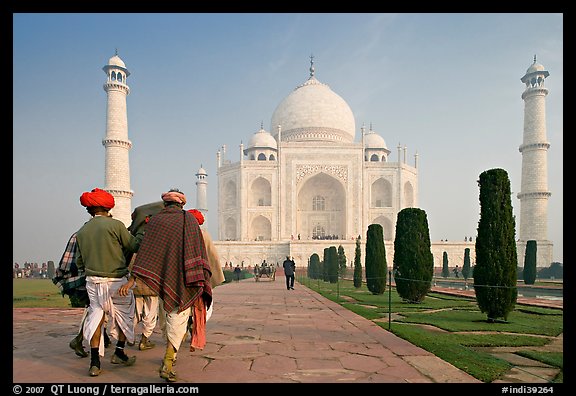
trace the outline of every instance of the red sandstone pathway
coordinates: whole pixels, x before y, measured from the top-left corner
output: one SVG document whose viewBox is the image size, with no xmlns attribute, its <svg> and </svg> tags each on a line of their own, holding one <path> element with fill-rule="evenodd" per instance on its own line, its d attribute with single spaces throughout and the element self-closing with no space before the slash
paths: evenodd
<svg viewBox="0 0 576 396">
<path fill-rule="evenodd" d="M 188 352 L 188 341 L 181 347 L 176 368 L 181 383 L 475 383 L 479 381 L 429 353 L 397 337 L 371 322 L 318 295 L 299 283 L 293 291 L 285 290 L 283 277 L 274 282 L 270 281 L 255 282 L 251 279 L 219 286 L 214 291 L 215 298 L 214 313 L 207 325 L 207 345 L 203 351 Z M 98 377 L 88 377 L 89 358 L 77 358 L 67 344 L 77 331 L 82 309 L 13 309 L 13 383 L 78 383 L 82 384 L 101 383 L 126 384 L 165 383 L 156 373 L 163 355 L 164 343 L 158 330 L 151 339 L 159 345 L 150 351 L 139 351 L 134 347 L 128 348 L 129 354 L 138 356 L 134 367 L 119 367 L 108 362 L 113 349 L 108 349 L 102 362 L 103 373 Z M 518 298 L 518 303 L 563 308 L 563 301 Z M 434 287 L 434 291 L 473 296 L 473 291 L 461 291 Z"/>
<path fill-rule="evenodd" d="M 251 279 L 218 286 L 214 291 L 214 312 L 207 324 L 207 344 L 203 351 L 188 352 L 189 339 L 181 346 L 175 368 L 179 378 L 178 383 L 452 383 L 478 383 L 476 379 L 430 353 L 400 338 L 369 321 L 297 283 L 294 290 L 286 290 L 283 276 L 275 281 L 255 282 Z M 136 346 L 127 348 L 128 355 L 137 355 L 135 366 L 127 367 L 110 364 L 112 348 L 107 349 L 102 362 L 102 374 L 96 378 L 88 376 L 89 358 L 78 358 L 68 345 L 78 330 L 82 309 L 21 309 L 13 309 L 13 383 L 115 383 L 167 383 L 157 375 L 165 344 L 158 329 L 150 339 L 158 345 L 153 350 L 139 351 Z"/>
</svg>

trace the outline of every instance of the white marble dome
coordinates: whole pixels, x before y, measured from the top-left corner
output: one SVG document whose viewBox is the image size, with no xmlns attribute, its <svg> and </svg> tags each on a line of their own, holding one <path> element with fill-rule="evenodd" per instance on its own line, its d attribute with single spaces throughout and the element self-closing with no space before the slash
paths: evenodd
<svg viewBox="0 0 576 396">
<path fill-rule="evenodd" d="M 126 68 L 125 64 L 122 60 L 118 55 L 113 55 L 109 60 L 108 65 L 113 66 L 118 66 L 122 68 Z"/>
<path fill-rule="evenodd" d="M 367 148 L 382 149 L 386 149 L 387 147 L 385 141 L 380 135 L 373 131 L 370 131 L 370 132 L 364 135 L 364 146 Z"/>
<path fill-rule="evenodd" d="M 341 142 L 348 143 L 355 142 L 355 121 L 354 116 L 348 104 L 325 84 L 318 81 L 312 75 L 306 82 L 295 89 L 278 105 L 273 114 L 271 121 L 271 128 L 272 134 L 277 140 L 279 124 L 281 128 L 282 141 L 302 142 L 311 141 Z"/>
<path fill-rule="evenodd" d="M 268 132 L 262 128 L 252 136 L 249 143 L 248 148 L 270 148 L 277 149 L 277 142 L 275 138 Z"/>
<path fill-rule="evenodd" d="M 206 176 L 208 175 L 206 171 L 203 167 L 202 164 L 196 175 L 202 175 Z"/>
<path fill-rule="evenodd" d="M 526 74 L 528 74 L 536 72 L 541 72 L 545 70 L 544 66 L 534 61 L 534 62 L 527 70 Z"/>
</svg>

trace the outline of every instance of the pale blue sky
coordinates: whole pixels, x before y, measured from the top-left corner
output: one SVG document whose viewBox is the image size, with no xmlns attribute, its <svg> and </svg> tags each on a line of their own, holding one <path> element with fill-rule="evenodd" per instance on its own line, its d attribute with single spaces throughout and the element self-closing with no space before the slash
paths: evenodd
<svg viewBox="0 0 576 396">
<path fill-rule="evenodd" d="M 549 238 L 554 244 L 554 261 L 563 261 L 563 14 L 544 13 L 518 14 L 509 13 L 297 14 L 274 13 L 132 14 L 13 14 L 13 262 L 58 262 L 69 236 L 90 217 L 79 203 L 81 193 L 104 185 L 104 148 L 101 143 L 106 125 L 106 94 L 102 88 L 106 78 L 102 68 L 117 49 L 131 74 L 128 79 L 131 92 L 127 99 L 129 139 L 134 143 L 130 153 L 132 207 L 160 199 L 160 194 L 175 186 L 185 192 L 192 208 L 196 199 L 195 174 L 202 164 L 208 174 L 210 232 L 216 237 L 217 189 L 216 152 L 225 143 L 229 160 L 238 161 L 240 141 L 247 143 L 263 122 L 267 131 L 276 105 L 309 76 L 309 55 L 314 54 L 316 77 L 344 99 L 355 114 L 358 141 L 362 124 L 371 125 L 385 140 L 392 153 L 389 160 L 397 162 L 397 145 L 407 146 L 409 161 L 419 153 L 419 206 L 426 211 L 432 240 L 461 240 L 476 233 L 479 217 L 478 174 L 495 167 L 507 170 L 513 192 L 512 203 L 519 226 L 521 155 L 518 149 L 523 139 L 524 84 L 520 80 L 536 56 L 550 73 L 547 82 L 548 187 L 552 194 L 548 204 Z"/>
</svg>

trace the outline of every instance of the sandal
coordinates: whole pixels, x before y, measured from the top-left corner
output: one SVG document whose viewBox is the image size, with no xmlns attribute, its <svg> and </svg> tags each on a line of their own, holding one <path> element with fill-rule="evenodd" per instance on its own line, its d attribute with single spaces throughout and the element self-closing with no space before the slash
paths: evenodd
<svg viewBox="0 0 576 396">
<path fill-rule="evenodd" d="M 164 379 L 168 382 L 175 382 L 177 381 L 177 377 L 176 373 L 172 370 L 168 370 L 168 369 L 163 363 L 159 371 L 159 376 Z"/>
</svg>

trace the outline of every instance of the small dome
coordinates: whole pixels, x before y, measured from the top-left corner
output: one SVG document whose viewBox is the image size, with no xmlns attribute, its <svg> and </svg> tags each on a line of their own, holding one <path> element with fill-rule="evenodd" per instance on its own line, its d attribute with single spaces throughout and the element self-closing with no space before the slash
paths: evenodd
<svg viewBox="0 0 576 396">
<path fill-rule="evenodd" d="M 540 64 L 535 61 L 531 66 L 527 69 L 526 74 L 528 74 L 536 72 L 540 72 L 545 71 L 545 70 L 544 66 Z"/>
<path fill-rule="evenodd" d="M 111 66 L 118 66 L 124 68 L 126 68 L 125 64 L 122 60 L 118 55 L 113 55 L 109 60 L 108 65 Z"/>
<path fill-rule="evenodd" d="M 533 64 L 528 68 L 525 75 L 520 80 L 528 86 L 526 87 L 541 87 L 543 83 L 543 79 L 549 77 L 549 72 L 545 70 L 545 67 L 537 62 L 535 55 L 534 57 Z"/>
<path fill-rule="evenodd" d="M 268 132 L 262 128 L 254 134 L 250 140 L 248 147 L 251 148 L 270 148 L 277 149 L 277 142 L 275 138 Z"/>
<path fill-rule="evenodd" d="M 383 149 L 387 149 L 385 141 L 380 135 L 373 131 L 370 131 L 370 132 L 364 135 L 364 144 L 366 148 Z"/>
<path fill-rule="evenodd" d="M 196 175 L 198 176 L 199 175 L 207 175 L 207 174 L 206 170 L 202 167 L 202 164 Z"/>
</svg>

